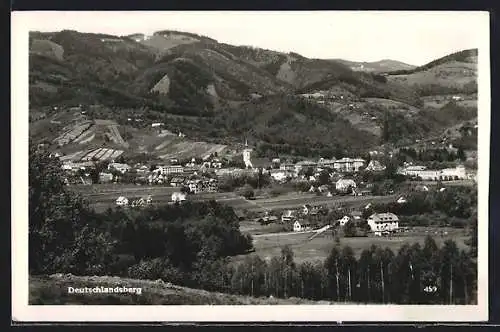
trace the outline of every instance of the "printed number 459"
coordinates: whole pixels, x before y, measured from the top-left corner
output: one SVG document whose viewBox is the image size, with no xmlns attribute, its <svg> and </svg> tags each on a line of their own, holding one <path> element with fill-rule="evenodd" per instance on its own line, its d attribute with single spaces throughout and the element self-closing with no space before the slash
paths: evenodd
<svg viewBox="0 0 500 332">
<path fill-rule="evenodd" d="M 424 292 L 429 293 L 435 293 L 437 290 L 437 286 L 427 286 L 424 288 Z"/>
</svg>

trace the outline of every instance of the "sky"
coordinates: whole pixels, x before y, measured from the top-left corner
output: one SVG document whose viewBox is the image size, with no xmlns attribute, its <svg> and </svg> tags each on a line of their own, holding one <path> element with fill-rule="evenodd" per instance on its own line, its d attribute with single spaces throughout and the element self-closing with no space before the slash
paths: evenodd
<svg viewBox="0 0 500 332">
<path fill-rule="evenodd" d="M 312 11 L 236 12 L 204 11 L 192 12 L 133 11 L 129 12 L 75 12 L 38 12 L 14 12 L 13 16 L 21 15 L 32 31 L 51 31 L 70 30 L 117 35 L 126 35 L 134 33 L 150 34 L 160 30 L 176 30 L 204 35 L 228 44 L 252 46 L 284 52 L 295 52 L 310 58 L 332 59 L 337 58 L 354 61 L 376 61 L 384 59 L 398 60 L 413 65 L 421 65 L 456 51 L 479 47 L 480 41 L 488 31 L 489 19 L 487 12 L 420 12 Z"/>
</svg>

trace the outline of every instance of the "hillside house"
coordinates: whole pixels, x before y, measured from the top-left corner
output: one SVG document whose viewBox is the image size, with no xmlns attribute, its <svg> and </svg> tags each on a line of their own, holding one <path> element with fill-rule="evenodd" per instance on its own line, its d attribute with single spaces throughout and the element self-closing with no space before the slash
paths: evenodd
<svg viewBox="0 0 500 332">
<path fill-rule="evenodd" d="M 356 184 L 354 180 L 350 179 L 341 179 L 337 181 L 335 186 L 337 191 L 343 193 L 347 193 L 353 189 L 357 188 L 356 187 Z"/>
<path fill-rule="evenodd" d="M 118 171 L 123 174 L 131 169 L 131 166 L 127 165 L 129 164 L 117 163 L 110 163 L 108 166 L 108 170 L 114 170 Z"/>
<path fill-rule="evenodd" d="M 365 164 L 365 160 L 360 158 L 341 158 L 343 159 L 335 160 L 334 165 L 334 169 L 339 172 L 347 172 L 351 173 L 354 172 L 358 172 Z"/>
<path fill-rule="evenodd" d="M 306 204 L 302 206 L 302 210 L 301 211 L 303 215 L 310 215 L 311 211 L 312 213 L 313 208 L 310 204 Z"/>
<path fill-rule="evenodd" d="M 122 196 L 121 196 L 117 198 L 115 202 L 116 204 L 116 205 L 120 206 L 124 206 L 128 205 L 129 201 L 126 197 Z"/>
<path fill-rule="evenodd" d="M 186 194 L 185 194 L 181 192 L 174 192 L 171 196 L 171 201 L 174 202 L 181 202 L 186 201 Z"/>
<path fill-rule="evenodd" d="M 289 223 L 297 219 L 297 212 L 293 210 L 287 210 L 282 214 L 281 218 L 281 222 L 284 223 Z"/>
<path fill-rule="evenodd" d="M 371 160 L 366 167 L 365 170 L 368 171 L 376 172 L 383 171 L 387 168 L 379 162 L 381 161 L 375 160 Z"/>
<path fill-rule="evenodd" d="M 302 221 L 296 220 L 295 221 L 293 224 L 293 231 L 296 232 L 300 232 L 304 231 L 311 230 L 311 226 L 308 222 L 301 220 Z"/>
<path fill-rule="evenodd" d="M 399 228 L 399 219 L 395 214 L 391 213 L 376 213 L 369 216 L 367 222 L 370 227 L 371 231 L 376 235 L 380 236 L 384 232 L 393 232 Z"/>
</svg>

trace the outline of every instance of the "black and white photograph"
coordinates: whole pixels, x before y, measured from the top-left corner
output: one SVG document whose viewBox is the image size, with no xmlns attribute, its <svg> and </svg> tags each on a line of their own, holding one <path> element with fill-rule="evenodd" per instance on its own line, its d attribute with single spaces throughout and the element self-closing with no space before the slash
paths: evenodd
<svg viewBox="0 0 500 332">
<path fill-rule="evenodd" d="M 362 11 L 284 12 L 218 11 L 98 12 L 12 12 L 12 179 L 13 319 L 41 321 L 319 321 L 480 321 L 488 318 L 488 196 L 490 115 L 489 16 L 487 12 L 420 12 Z"/>
</svg>

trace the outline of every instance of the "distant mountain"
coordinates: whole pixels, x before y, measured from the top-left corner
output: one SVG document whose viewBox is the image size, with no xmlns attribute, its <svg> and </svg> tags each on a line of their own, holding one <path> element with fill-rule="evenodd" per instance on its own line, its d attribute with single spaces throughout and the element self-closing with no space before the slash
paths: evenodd
<svg viewBox="0 0 500 332">
<path fill-rule="evenodd" d="M 380 73 L 385 72 L 389 72 L 401 70 L 410 70 L 416 68 L 415 66 L 398 61 L 394 60 L 386 59 L 378 61 L 372 62 L 357 62 L 340 59 L 334 59 L 333 61 L 342 63 L 347 66 L 351 69 L 355 71 L 373 72 Z"/>
<path fill-rule="evenodd" d="M 352 63 L 333 60 L 310 59 L 295 53 L 285 53 L 252 47 L 228 45 L 205 36 L 175 31 L 160 31 L 148 36 L 141 34 L 122 36 L 65 31 L 46 33 L 30 32 L 30 108 L 39 113 L 57 105 L 62 110 L 75 105 L 102 105 L 88 109 L 88 117 L 113 119 L 125 127 L 147 126 L 153 121 L 166 122 L 169 130 L 185 132 L 191 139 L 225 145 L 240 141 L 243 136 L 254 137 L 260 154 L 284 153 L 305 155 L 322 152 L 331 155 L 359 153 L 380 143 L 383 124 L 381 120 L 384 112 L 408 112 L 408 126 L 397 135 L 424 135 L 430 127 L 419 127 L 411 124 L 417 119 L 410 117 L 425 105 L 420 98 L 436 87 L 464 91 L 474 91 L 476 73 L 473 53 L 456 54 L 434 61 L 428 65 L 403 71 L 381 73 L 387 70 L 410 66 L 390 60 L 369 64 L 374 70 L 352 71 Z M 326 95 L 328 99 L 302 101 L 312 94 Z M 139 118 L 144 122 L 130 123 L 130 118 Z"/>
</svg>

